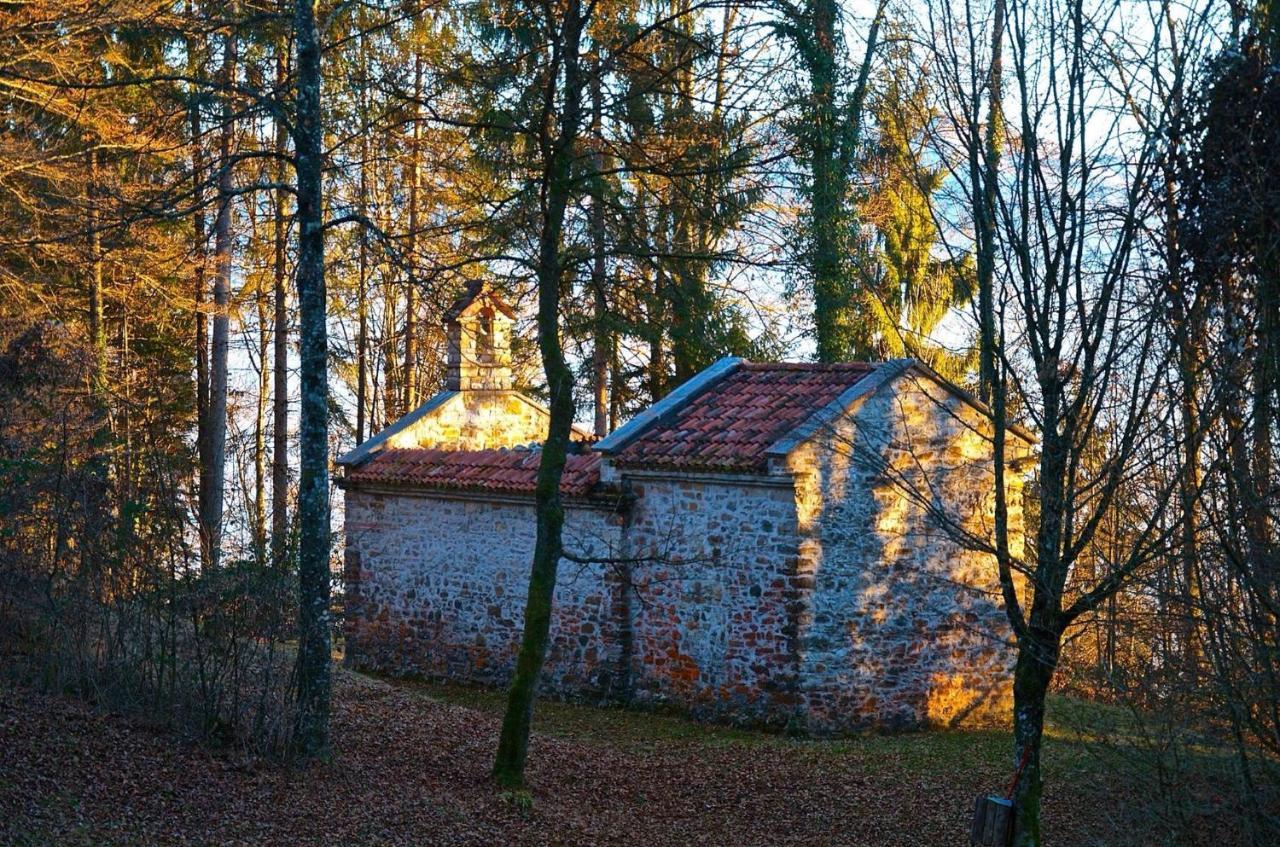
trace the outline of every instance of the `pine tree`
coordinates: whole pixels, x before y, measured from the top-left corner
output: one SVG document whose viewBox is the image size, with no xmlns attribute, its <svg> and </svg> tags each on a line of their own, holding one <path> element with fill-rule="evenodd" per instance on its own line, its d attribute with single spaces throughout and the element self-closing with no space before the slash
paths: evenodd
<svg viewBox="0 0 1280 847">
<path fill-rule="evenodd" d="M 932 333 L 951 310 L 969 304 L 974 294 L 973 265 L 968 257 L 958 260 L 936 258 L 933 252 L 941 241 L 933 203 L 948 174 L 944 164 L 928 165 L 929 133 L 937 118 L 926 69 L 916 66 L 907 40 L 894 29 L 884 67 L 875 80 L 869 106 L 876 134 L 859 166 L 871 186 L 859 204 L 859 216 L 875 234 L 861 239 L 854 254 L 858 281 L 849 328 L 852 356 L 872 360 L 909 356 L 923 360 L 948 377 L 962 381 L 974 355 L 949 351 L 932 340 Z"/>
</svg>

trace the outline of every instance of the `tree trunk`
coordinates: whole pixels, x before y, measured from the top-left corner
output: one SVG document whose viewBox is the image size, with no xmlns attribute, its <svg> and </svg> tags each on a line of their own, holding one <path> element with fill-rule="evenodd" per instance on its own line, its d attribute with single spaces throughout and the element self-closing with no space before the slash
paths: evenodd
<svg viewBox="0 0 1280 847">
<path fill-rule="evenodd" d="M 189 92 L 188 113 L 190 131 L 193 205 L 195 209 L 193 220 L 193 236 L 195 259 L 193 286 L 193 307 L 195 315 L 196 403 L 196 442 L 198 471 L 197 514 L 202 567 L 209 567 L 208 541 L 203 518 L 209 510 L 206 502 L 214 487 L 210 451 L 209 380 L 208 365 L 209 361 L 207 316 L 205 311 L 206 289 L 206 249 L 207 225 L 204 207 L 204 165 L 202 149 L 202 124 L 199 89 L 193 86 Z M 188 74 L 194 78 L 200 70 L 195 54 L 197 46 L 196 38 L 190 35 L 186 40 Z M 188 0 L 187 15 L 194 13 Z"/>
<path fill-rule="evenodd" d="M 1015 818 L 1014 847 L 1038 847 L 1042 842 L 1040 814 L 1042 794 L 1041 753 L 1046 698 L 1057 662 L 1060 635 L 1050 630 L 1039 628 L 1033 623 L 1030 637 L 1020 640 L 1014 679 L 1014 758 L 1016 771 L 1019 775 L 1014 796 Z"/>
<path fill-rule="evenodd" d="M 866 50 L 852 95 L 846 105 L 840 102 L 841 57 L 838 49 L 841 18 L 838 0 L 813 0 L 805 25 L 812 27 L 812 40 L 797 45 L 806 64 L 810 83 L 808 151 L 811 161 L 809 270 L 812 277 L 817 358 L 822 362 L 836 362 L 871 355 L 867 339 L 857 337 L 851 322 L 855 289 L 849 279 L 844 254 L 847 248 L 844 232 L 852 230 L 855 217 L 848 198 L 848 172 L 859 145 L 866 88 L 887 4 L 880 2 L 868 31 Z"/>
<path fill-rule="evenodd" d="M 420 143 L 421 119 L 419 102 L 421 97 L 423 68 L 421 52 L 415 48 L 414 61 L 414 101 L 412 113 L 412 127 L 409 169 L 409 234 L 407 251 L 405 332 L 403 377 L 404 387 L 403 412 L 408 413 L 418 406 L 418 355 L 417 346 L 418 326 L 417 321 L 418 303 L 417 254 L 418 244 L 420 188 Z"/>
<path fill-rule="evenodd" d="M 255 422 L 255 450 L 254 454 L 255 488 L 253 523 L 254 552 L 258 564 L 267 563 L 268 547 L 267 516 L 267 454 L 266 439 L 268 404 L 271 381 L 270 361 L 270 334 L 268 298 L 264 278 L 259 274 L 255 293 L 259 340 L 258 350 L 259 368 L 259 378 Z M 256 231 L 253 239 L 258 240 Z"/>
<path fill-rule="evenodd" d="M 229 347 L 229 317 L 233 246 L 232 236 L 234 193 L 232 161 L 235 128 L 232 86 L 235 80 L 237 61 L 237 36 L 230 28 L 225 36 L 222 78 L 225 87 L 219 158 L 218 192 L 219 199 L 215 228 L 215 269 L 209 393 L 209 492 L 202 498 L 201 535 L 207 550 L 205 561 L 215 570 L 221 563 L 225 479 Z"/>
<path fill-rule="evenodd" d="M 549 392 L 550 417 L 548 435 L 542 449 L 535 495 L 537 530 L 525 612 L 523 634 L 492 774 L 501 785 L 522 786 L 536 689 L 547 648 L 557 568 L 561 552 L 564 511 L 559 490 L 574 417 L 573 374 L 566 361 L 559 335 L 560 284 L 563 269 L 560 251 L 565 210 L 570 197 L 574 147 L 581 120 L 582 84 L 579 53 L 583 24 L 580 0 L 568 0 L 559 21 L 560 53 L 564 79 L 563 108 L 557 133 L 553 114 L 558 76 L 554 68 L 548 73 L 541 125 L 542 178 L 540 187 L 541 225 L 538 260 L 538 341 Z M 552 28 L 558 21 L 547 20 Z"/>
<path fill-rule="evenodd" d="M 272 502 L 272 564 L 277 569 L 284 569 L 288 552 L 289 523 L 288 514 L 288 409 L 289 405 L 288 380 L 288 343 L 289 337 L 286 252 L 286 211 L 287 193 L 282 187 L 275 192 L 274 237 L 273 325 L 274 382 L 273 393 Z M 287 128 L 281 120 L 276 123 L 277 179 L 282 185 L 286 176 Z M 282 45 L 276 65 L 277 85 L 282 90 L 287 78 L 287 48 Z"/>
<path fill-rule="evenodd" d="M 101 220 L 98 208 L 99 186 L 99 156 L 96 148 L 90 151 L 90 170 L 88 192 L 89 203 L 86 218 L 89 230 L 90 274 L 88 298 L 88 308 L 90 347 L 92 352 L 91 390 L 95 398 L 95 413 L 104 400 L 107 381 L 107 349 L 104 316 L 103 275 L 103 262 Z"/>
<path fill-rule="evenodd" d="M 1002 52 L 1005 23 L 1005 0 L 996 0 L 992 32 L 992 52 L 989 82 L 989 99 L 985 146 L 985 161 L 980 170 L 980 178 L 974 182 L 976 247 L 976 271 L 978 287 L 979 331 L 979 397 L 990 404 L 996 372 L 995 356 L 996 352 L 994 292 L 997 182 L 1003 141 L 1002 80 L 1003 69 Z"/>
<path fill-rule="evenodd" d="M 357 338 L 357 356 L 356 431 L 355 443 L 358 445 L 364 442 L 366 437 L 366 409 L 368 402 L 368 307 L 367 300 L 368 258 L 367 241 L 363 228 L 360 237 L 358 267 L 357 314 L 358 321 Z M 362 163 L 361 184 L 361 215 L 365 214 L 367 210 L 365 199 L 365 177 Z M 364 155 L 367 161 L 367 149 Z"/>
<path fill-rule="evenodd" d="M 603 150 L 601 71 L 598 59 L 592 67 L 591 91 L 592 109 L 591 136 L 594 149 L 592 159 L 594 172 L 592 180 L 591 211 L 591 233 L 593 256 L 591 279 L 594 311 L 593 330 L 594 334 L 592 358 L 594 417 L 594 434 L 603 438 L 609 431 L 609 366 L 611 358 L 611 335 L 608 323 L 608 312 L 606 262 L 606 224 L 604 204 L 605 187 L 603 174 L 605 165 Z"/>
<path fill-rule="evenodd" d="M 822 362 L 836 362 L 849 358 L 851 354 L 845 317 L 851 294 L 845 278 L 840 245 L 840 222 L 846 182 L 838 164 L 839 117 L 836 104 L 839 68 L 836 55 L 838 8 L 836 0 L 814 0 L 812 7 L 813 42 L 804 53 L 808 58 L 812 120 L 809 155 L 811 160 L 810 215 L 811 222 L 810 269 L 812 276 L 817 359 Z"/>
<path fill-rule="evenodd" d="M 328 444 L 327 341 L 322 176 L 321 55 L 312 0 L 295 0 L 295 38 L 297 46 L 297 98 L 295 131 L 298 243 L 297 281 L 300 335 L 300 478 L 298 498 L 299 548 L 299 619 L 297 671 L 298 710 L 294 736 L 296 748 L 305 755 L 319 756 L 328 752 L 331 681 L 330 632 L 330 538 Z"/>
<path fill-rule="evenodd" d="M 701 239 L 694 236 L 699 201 L 704 197 L 690 179 L 682 178 L 673 183 L 670 193 L 673 284 L 671 290 L 670 328 L 671 354 L 675 384 L 682 384 L 702 369 L 711 357 L 707 328 L 710 304 L 705 285 L 705 262 L 699 251 Z M 693 125 L 695 115 L 694 58 L 691 46 L 695 38 L 688 0 L 675 0 L 672 4 L 673 28 L 679 35 L 675 39 L 670 71 L 674 84 L 664 111 L 673 117 L 678 133 Z M 715 207 L 708 203 L 707 210 Z"/>
<path fill-rule="evenodd" d="M 1177 351 L 1178 373 L 1182 395 L 1179 402 L 1183 427 L 1183 460 L 1185 471 L 1180 482 L 1180 550 L 1182 620 L 1178 630 L 1184 675 L 1192 686 L 1199 675 L 1200 651 L 1197 645 L 1198 629 L 1196 621 L 1199 604 L 1198 560 L 1199 554 L 1199 502 L 1202 479 L 1200 456 L 1203 437 L 1199 411 L 1200 383 L 1204 341 L 1204 321 L 1194 287 L 1188 288 L 1182 278 L 1183 257 L 1180 240 L 1180 206 L 1177 171 L 1181 157 L 1179 129 L 1176 125 L 1170 135 L 1169 150 L 1170 163 L 1166 165 L 1164 184 L 1165 216 L 1165 239 L 1169 311 Z"/>
<path fill-rule="evenodd" d="M 665 396 L 667 389 L 667 372 L 665 343 L 666 311 L 666 276 L 661 264 L 657 264 L 654 270 L 654 279 L 651 288 L 652 293 L 648 314 L 647 338 L 649 348 L 648 381 L 651 400 L 655 402 Z"/>
<path fill-rule="evenodd" d="M 91 566 L 100 566 L 99 559 L 103 559 L 103 535 L 107 529 L 109 517 L 108 494 L 109 465 L 108 454 L 111 438 L 110 415 L 107 393 L 107 348 L 104 307 L 103 276 L 102 221 L 98 206 L 100 195 L 99 153 L 95 145 L 89 152 L 88 208 L 86 216 L 89 256 L 88 314 L 89 334 L 92 363 L 90 377 L 90 403 L 93 431 L 92 440 L 93 454 L 88 464 L 88 478 L 85 488 L 85 539 L 81 546 L 82 561 Z"/>
<path fill-rule="evenodd" d="M 368 249 L 366 229 L 362 223 L 359 238 L 357 308 L 358 327 L 357 338 L 356 445 L 362 444 L 366 437 L 368 390 L 368 306 L 367 302 L 368 270 Z M 368 217 L 368 172 L 370 160 L 370 148 L 367 129 L 361 132 L 361 154 L 359 178 L 359 212 L 363 219 Z M 362 24 L 359 45 L 361 84 L 360 104 L 362 116 L 368 114 L 368 104 L 366 95 L 368 67 L 367 40 Z"/>
<path fill-rule="evenodd" d="M 652 292 L 649 302 L 646 331 L 649 350 L 648 377 L 651 400 L 655 402 L 665 396 L 668 386 L 666 339 L 668 335 L 668 306 L 670 285 L 666 264 L 661 261 L 653 261 L 653 285 L 647 288 Z M 660 256 L 670 255 L 671 249 L 668 224 L 669 219 L 668 206 L 663 198 L 655 193 L 652 199 L 657 208 L 656 221 L 652 231 L 645 234 L 646 240 L 639 243 L 652 243 Z"/>
</svg>

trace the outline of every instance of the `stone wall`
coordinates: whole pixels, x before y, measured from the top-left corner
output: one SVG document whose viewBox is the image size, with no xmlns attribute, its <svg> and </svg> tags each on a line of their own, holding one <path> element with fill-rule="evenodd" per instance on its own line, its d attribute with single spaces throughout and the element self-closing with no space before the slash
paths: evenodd
<svg viewBox="0 0 1280 847">
<path fill-rule="evenodd" d="M 625 516 L 597 502 L 570 503 L 566 517 L 566 549 L 631 560 L 629 567 L 561 563 L 544 692 L 681 705 L 700 717 L 778 725 L 795 720 L 817 734 L 858 728 L 1007 723 L 1012 652 L 993 557 L 970 549 L 958 536 L 990 539 L 992 526 L 989 423 L 983 415 L 932 382 L 908 376 L 863 400 L 856 417 L 842 419 L 795 449 L 772 474 L 754 477 L 623 471 L 635 503 Z M 437 492 L 424 495 L 347 490 L 349 653 L 360 667 L 491 684 L 507 683 L 517 651 L 536 524 L 531 500 Z M 535 425 L 519 398 L 464 392 L 472 398 L 415 425 L 414 444 L 477 447 L 517 443 Z M 1019 476 L 1010 474 L 1010 519 L 1015 548 L 1021 525 Z"/>
<path fill-rule="evenodd" d="M 632 693 L 639 703 L 677 703 L 700 716 L 782 725 L 794 714 L 797 661 L 790 611 L 805 586 L 795 579 L 796 549 L 795 501 L 789 477 L 764 481 L 729 477 L 665 477 L 630 475 L 636 503 L 628 533 L 630 554 L 640 559 L 672 560 L 637 564 L 631 573 L 636 595 L 632 608 Z"/>
<path fill-rule="evenodd" d="M 802 699 L 809 729 L 816 732 L 866 725 L 894 727 L 1002 723 L 1009 722 L 1013 654 L 994 558 L 960 540 L 964 534 L 991 540 L 993 519 L 990 425 L 985 417 L 932 382 L 905 375 L 895 387 L 867 397 L 856 418 L 838 421 L 787 458 L 797 477 L 797 502 L 802 539 L 799 572 L 812 575 L 813 591 L 799 617 Z M 1010 518 L 1015 537 L 1021 535 L 1020 484 L 1011 479 Z"/>
<path fill-rule="evenodd" d="M 535 529 L 532 503 L 443 495 L 427 497 L 354 489 L 346 491 L 347 656 L 356 667 L 395 674 L 414 674 L 457 681 L 502 684 L 510 679 L 520 639 Z M 613 689 L 620 656 L 621 634 L 609 627 L 618 589 L 606 567 L 561 562 L 544 686 L 554 691 L 606 694 Z M 621 532 L 616 516 L 609 509 L 569 505 L 566 520 L 566 548 L 588 554 L 608 556 L 618 548 Z"/>
<path fill-rule="evenodd" d="M 507 390 L 513 387 L 510 342 L 512 320 L 490 295 L 486 294 L 470 305 L 456 318 L 448 323 L 447 332 L 448 347 L 446 384 L 449 389 L 457 391 L 478 390 Z"/>
<path fill-rule="evenodd" d="M 523 446 L 544 441 L 549 418 L 543 408 L 515 391 L 460 391 L 447 396 L 430 414 L 389 438 L 387 446 L 394 448 L 417 447 L 468 450 Z"/>
</svg>

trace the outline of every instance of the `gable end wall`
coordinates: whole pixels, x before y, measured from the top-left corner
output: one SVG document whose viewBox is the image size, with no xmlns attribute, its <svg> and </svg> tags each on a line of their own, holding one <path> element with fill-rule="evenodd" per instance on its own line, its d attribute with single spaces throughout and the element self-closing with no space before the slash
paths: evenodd
<svg viewBox="0 0 1280 847">
<path fill-rule="evenodd" d="M 817 732 L 867 725 L 897 727 L 1006 724 L 1010 715 L 1012 647 L 1000 596 L 994 557 L 969 549 L 943 527 L 925 503 L 941 508 L 967 532 L 986 539 L 992 538 L 994 477 L 990 467 L 990 420 L 933 382 L 910 374 L 861 401 L 855 412 L 826 427 L 787 458 L 796 471 L 803 568 L 813 573 L 811 605 L 800 620 L 801 690 L 809 728 Z M 1013 537 L 1021 535 L 1020 484 L 1011 481 L 1010 522 Z"/>
<path fill-rule="evenodd" d="M 394 448 L 435 448 L 457 450 L 474 450 L 522 446 L 541 442 L 546 438 L 547 414 L 514 391 L 460 391 L 430 414 L 390 439 L 387 446 Z"/>
</svg>

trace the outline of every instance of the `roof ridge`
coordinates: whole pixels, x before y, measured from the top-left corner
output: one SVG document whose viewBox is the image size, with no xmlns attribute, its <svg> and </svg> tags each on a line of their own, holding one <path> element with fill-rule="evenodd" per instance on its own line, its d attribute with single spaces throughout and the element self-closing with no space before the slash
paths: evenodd
<svg viewBox="0 0 1280 847">
<path fill-rule="evenodd" d="M 746 370 L 794 370 L 798 371 L 809 370 L 814 371 L 873 370 L 887 363 L 879 362 L 856 361 L 831 363 L 805 362 L 757 362 L 743 361 L 742 368 Z"/>
</svg>

